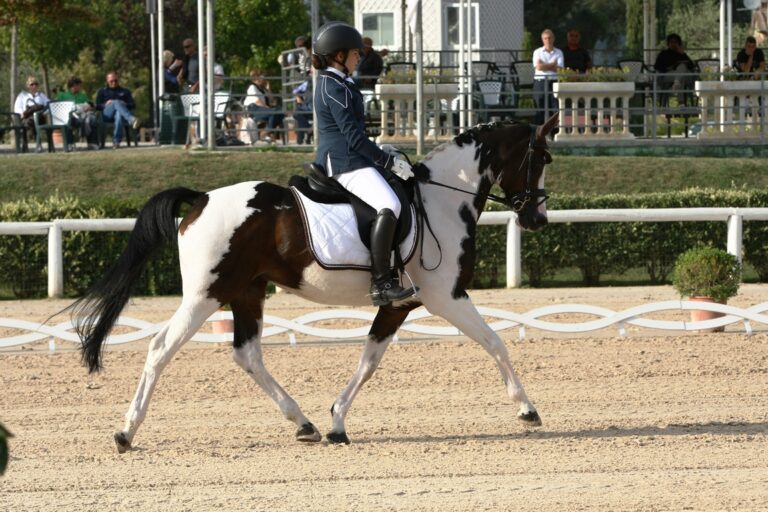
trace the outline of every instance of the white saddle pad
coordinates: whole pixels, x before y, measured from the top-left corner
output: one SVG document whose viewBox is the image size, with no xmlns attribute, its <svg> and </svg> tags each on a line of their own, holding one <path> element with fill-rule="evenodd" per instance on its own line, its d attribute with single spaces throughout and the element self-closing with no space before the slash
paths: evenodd
<svg viewBox="0 0 768 512">
<path fill-rule="evenodd" d="M 322 267 L 328 269 L 348 269 L 352 268 L 369 270 L 371 265 L 370 252 L 360 239 L 357 225 L 357 221 L 352 208 L 350 204 L 323 204 L 312 201 L 295 188 L 291 187 L 299 205 L 304 224 L 309 246 L 315 258 Z M 416 243 L 416 224 L 414 220 L 409 233 L 399 248 L 403 262 L 407 262 L 413 255 Z M 412 214 L 415 213 L 411 205 Z"/>
</svg>

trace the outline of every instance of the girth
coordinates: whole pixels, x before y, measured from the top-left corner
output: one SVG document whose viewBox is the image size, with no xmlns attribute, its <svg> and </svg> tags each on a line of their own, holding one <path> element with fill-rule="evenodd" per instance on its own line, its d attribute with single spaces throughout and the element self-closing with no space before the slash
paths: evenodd
<svg viewBox="0 0 768 512">
<path fill-rule="evenodd" d="M 304 168 L 307 175 L 301 176 L 293 175 L 289 181 L 289 186 L 294 187 L 311 200 L 322 204 L 350 204 L 356 217 L 359 236 L 364 245 L 370 250 L 370 235 L 371 225 L 377 213 L 372 207 L 347 190 L 334 179 L 326 176 L 323 168 L 313 163 L 305 163 Z M 409 233 L 413 222 L 411 205 L 413 194 L 413 186 L 406 187 L 403 182 L 392 173 L 382 173 L 400 201 L 401 210 L 393 243 L 393 249 L 398 247 L 405 239 Z"/>
</svg>

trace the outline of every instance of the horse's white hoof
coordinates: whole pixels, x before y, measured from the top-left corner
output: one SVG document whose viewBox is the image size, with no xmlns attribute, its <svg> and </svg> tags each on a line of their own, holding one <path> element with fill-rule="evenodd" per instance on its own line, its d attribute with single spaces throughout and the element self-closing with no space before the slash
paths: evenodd
<svg viewBox="0 0 768 512">
<path fill-rule="evenodd" d="M 116 432 L 113 437 L 117 447 L 118 453 L 122 454 L 131 449 L 131 444 L 125 432 Z"/>
<path fill-rule="evenodd" d="M 518 419 L 528 425 L 533 426 L 541 426 L 542 424 L 541 418 L 536 410 L 532 410 L 527 412 L 523 413 L 522 412 L 517 415 Z"/>
<path fill-rule="evenodd" d="M 297 430 L 296 435 L 296 439 L 301 442 L 317 442 L 321 441 L 322 437 L 321 433 L 317 429 L 311 422 L 310 422 L 303 425 Z"/>
</svg>

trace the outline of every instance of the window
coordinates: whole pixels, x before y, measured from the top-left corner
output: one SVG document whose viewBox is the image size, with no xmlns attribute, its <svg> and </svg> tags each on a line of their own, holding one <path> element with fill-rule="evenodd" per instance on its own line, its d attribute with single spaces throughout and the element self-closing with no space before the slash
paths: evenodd
<svg viewBox="0 0 768 512">
<path fill-rule="evenodd" d="M 394 17 L 394 13 L 367 13 L 363 15 L 363 35 L 369 37 L 373 40 L 374 47 L 381 48 L 395 46 Z"/>
<path fill-rule="evenodd" d="M 459 45 L 459 4 L 450 4 L 446 6 L 444 13 L 446 45 L 448 47 Z M 472 3 L 472 27 L 471 42 L 473 46 L 477 46 L 479 27 L 479 7 L 477 3 Z"/>
</svg>

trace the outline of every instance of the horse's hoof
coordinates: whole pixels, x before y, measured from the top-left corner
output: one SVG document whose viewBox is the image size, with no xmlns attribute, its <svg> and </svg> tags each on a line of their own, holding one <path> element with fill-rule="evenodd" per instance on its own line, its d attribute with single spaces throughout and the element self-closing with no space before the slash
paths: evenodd
<svg viewBox="0 0 768 512">
<path fill-rule="evenodd" d="M 303 442 L 319 442 L 322 438 L 321 434 L 313 424 L 310 422 L 303 425 L 297 430 L 296 435 L 296 440 Z"/>
<path fill-rule="evenodd" d="M 123 432 L 118 432 L 114 434 L 114 440 L 117 446 L 118 453 L 124 453 L 131 448 L 131 444 L 127 437 L 127 435 Z"/>
<path fill-rule="evenodd" d="M 533 410 L 526 413 L 522 413 L 518 414 L 518 419 L 523 422 L 531 426 L 541 426 L 542 424 L 541 418 L 536 410 Z"/>
<path fill-rule="evenodd" d="M 341 433 L 333 432 L 329 432 L 326 436 L 330 444 L 345 444 L 350 445 L 350 440 L 345 432 L 339 432 Z"/>
</svg>

